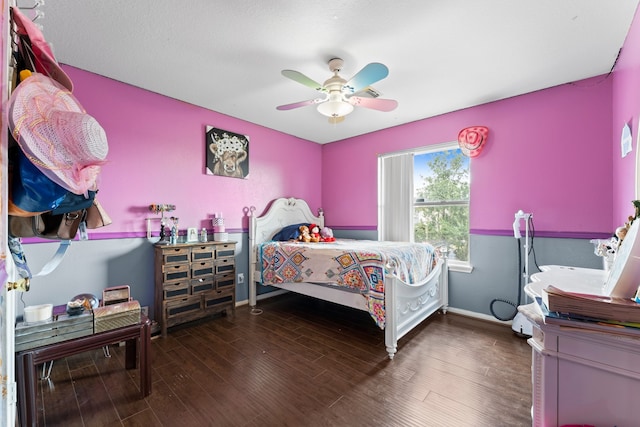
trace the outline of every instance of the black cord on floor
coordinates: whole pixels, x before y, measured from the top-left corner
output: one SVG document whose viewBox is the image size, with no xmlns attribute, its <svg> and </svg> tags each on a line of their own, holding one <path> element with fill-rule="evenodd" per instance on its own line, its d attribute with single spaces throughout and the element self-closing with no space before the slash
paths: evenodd
<svg viewBox="0 0 640 427">
<path fill-rule="evenodd" d="M 517 303 L 504 299 L 497 298 L 491 301 L 490 306 L 490 310 L 493 316 L 499 320 L 506 321 L 513 320 L 518 312 L 517 308 L 521 299 L 522 286 L 521 285 L 522 260 L 521 247 L 521 238 L 515 239 L 517 243 L 518 259 L 518 294 Z M 494 310 L 494 304 L 498 302 L 505 303 L 514 307 L 514 312 L 510 317 L 504 318 L 500 317 Z"/>
</svg>

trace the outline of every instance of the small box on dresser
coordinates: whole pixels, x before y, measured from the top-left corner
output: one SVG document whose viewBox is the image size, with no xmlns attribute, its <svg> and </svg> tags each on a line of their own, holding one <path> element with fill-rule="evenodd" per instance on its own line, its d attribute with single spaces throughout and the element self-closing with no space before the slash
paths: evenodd
<svg viewBox="0 0 640 427">
<path fill-rule="evenodd" d="M 162 337 L 166 336 L 167 328 L 217 313 L 235 311 L 235 242 L 201 242 L 172 245 L 155 245 L 155 317 L 160 326 Z"/>
<path fill-rule="evenodd" d="M 104 306 L 97 307 L 93 309 L 94 319 L 94 332 L 98 333 L 134 324 L 140 323 L 141 319 L 141 308 L 138 301 L 133 300 Z"/>
</svg>

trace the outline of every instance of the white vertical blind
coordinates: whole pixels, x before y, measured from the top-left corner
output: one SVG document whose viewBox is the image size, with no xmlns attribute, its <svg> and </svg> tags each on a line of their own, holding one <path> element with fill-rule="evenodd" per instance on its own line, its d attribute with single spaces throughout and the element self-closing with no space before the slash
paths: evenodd
<svg viewBox="0 0 640 427">
<path fill-rule="evenodd" d="M 413 153 L 404 153 L 379 157 L 378 174 L 378 201 L 379 205 L 378 234 L 379 240 L 390 241 L 413 241 Z"/>
</svg>

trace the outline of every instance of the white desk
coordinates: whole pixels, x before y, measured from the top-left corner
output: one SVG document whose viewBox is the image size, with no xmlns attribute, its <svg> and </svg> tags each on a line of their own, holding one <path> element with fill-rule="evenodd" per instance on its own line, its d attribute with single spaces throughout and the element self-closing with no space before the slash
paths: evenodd
<svg viewBox="0 0 640 427">
<path fill-rule="evenodd" d="M 640 414 L 635 404 L 640 388 L 640 334 L 638 338 L 603 332 L 596 332 L 545 324 L 542 316 L 533 303 L 519 309 L 533 324 L 533 335 L 528 341 L 532 349 L 532 410 L 533 426 L 558 426 L 566 424 L 589 424 L 599 426 L 625 426 L 638 425 Z M 532 282 L 525 287 L 527 294 L 533 298 L 541 295 L 541 290 L 549 284 L 568 291 L 587 293 L 600 293 L 608 272 L 600 270 L 553 266 L 547 266 L 544 271 L 531 276 Z"/>
</svg>

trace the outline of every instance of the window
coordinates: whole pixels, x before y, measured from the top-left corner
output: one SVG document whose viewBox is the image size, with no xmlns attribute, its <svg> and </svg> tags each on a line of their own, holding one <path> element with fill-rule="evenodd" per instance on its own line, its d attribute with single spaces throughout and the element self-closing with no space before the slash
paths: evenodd
<svg viewBox="0 0 640 427">
<path fill-rule="evenodd" d="M 415 242 L 429 242 L 435 245 L 446 249 L 450 260 L 469 261 L 469 195 L 470 191 L 469 168 L 469 158 L 464 156 L 456 144 L 453 148 L 430 151 L 416 152 L 413 157 L 414 161 L 413 185 L 414 189 L 413 217 L 413 237 Z"/>
<path fill-rule="evenodd" d="M 452 142 L 399 153 L 394 153 L 381 156 L 379 164 L 379 239 L 386 240 L 428 242 L 447 251 L 452 264 L 458 263 L 465 264 L 469 261 L 469 197 L 470 189 L 469 158 L 463 155 L 456 142 Z"/>
</svg>

